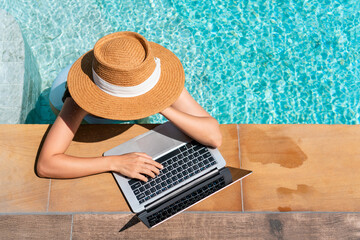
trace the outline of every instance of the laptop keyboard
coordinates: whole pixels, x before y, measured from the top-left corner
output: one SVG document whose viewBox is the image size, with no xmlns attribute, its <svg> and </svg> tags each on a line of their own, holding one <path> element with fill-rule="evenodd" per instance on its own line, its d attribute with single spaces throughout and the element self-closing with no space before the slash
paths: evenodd
<svg viewBox="0 0 360 240">
<path fill-rule="evenodd" d="M 147 217 L 149 224 L 151 227 L 160 222 L 190 206 L 220 189 L 224 187 L 225 186 L 225 182 L 224 177 L 222 177 L 210 183 L 209 183 L 205 186 L 192 192 L 168 206 L 161 210 Z"/>
<path fill-rule="evenodd" d="M 173 187 L 187 179 L 207 169 L 216 164 L 216 161 L 206 147 L 195 141 L 189 143 L 155 160 L 164 166 L 159 175 L 154 178 L 148 177 L 148 182 L 144 182 L 140 180 L 133 179 L 128 182 L 131 187 L 140 204 L 148 200 Z"/>
</svg>

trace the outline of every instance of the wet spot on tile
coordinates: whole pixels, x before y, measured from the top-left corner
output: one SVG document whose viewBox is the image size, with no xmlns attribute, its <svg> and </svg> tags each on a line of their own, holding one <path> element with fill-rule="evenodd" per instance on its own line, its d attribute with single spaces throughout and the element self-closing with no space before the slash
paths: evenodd
<svg viewBox="0 0 360 240">
<path fill-rule="evenodd" d="M 282 187 L 277 188 L 277 190 L 276 190 L 279 197 L 293 198 L 295 194 L 296 195 L 306 197 L 311 195 L 318 194 L 318 191 L 313 187 L 303 184 L 299 184 L 296 189 L 294 189 Z"/>
<path fill-rule="evenodd" d="M 281 212 L 288 212 L 292 210 L 291 208 L 287 206 L 285 207 L 280 207 L 279 205 L 278 210 Z"/>
<path fill-rule="evenodd" d="M 244 150 L 244 154 L 246 154 L 251 162 L 258 162 L 264 164 L 278 164 L 283 167 L 288 168 L 296 168 L 301 166 L 307 158 L 306 154 L 302 151 L 298 144 L 292 139 L 288 137 L 284 136 L 270 136 L 261 130 L 254 128 L 248 134 L 250 135 L 245 140 L 241 141 L 241 145 Z"/>
</svg>

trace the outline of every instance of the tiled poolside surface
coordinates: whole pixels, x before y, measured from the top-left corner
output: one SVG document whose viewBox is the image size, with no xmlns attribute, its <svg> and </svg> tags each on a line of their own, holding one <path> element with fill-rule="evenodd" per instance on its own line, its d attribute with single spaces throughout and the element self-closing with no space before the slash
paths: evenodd
<svg viewBox="0 0 360 240">
<path fill-rule="evenodd" d="M 0 197 L 0 232 L 16 238 L 27 236 L 50 238 L 54 236 L 61 239 L 111 238 L 138 238 L 142 237 L 155 238 L 218 238 L 222 236 L 232 239 L 241 237 L 275 239 L 304 234 L 309 238 L 320 238 L 324 237 L 354 239 L 360 237 L 360 210 L 360 127 L 356 125 L 221 125 L 224 138 L 223 144 L 220 149 L 228 165 L 253 170 L 253 174 L 240 183 L 235 184 L 149 232 L 141 223 L 121 233 L 117 232 L 130 220 L 132 216 L 128 207 L 111 175 L 107 173 L 88 177 L 70 180 L 41 179 L 34 174 L 34 164 L 40 143 L 49 125 L 0 125 L 0 186 L 1 190 Z M 137 135 L 145 132 L 151 125 L 83 125 L 68 150 L 69 154 L 81 156 L 97 156 L 109 149 Z"/>
<path fill-rule="evenodd" d="M 20 119 L 22 103 L 22 99 L 24 84 L 24 66 L 25 56 L 24 43 L 20 28 L 14 17 L 4 11 L 5 10 L 0 9 L 0 95 L 2 100 L 0 102 L 0 123 L 20 123 Z"/>
<path fill-rule="evenodd" d="M 37 61 L 31 51 L 31 49 L 26 40 L 24 39 L 19 25 L 15 18 L 4 10 L 0 9 L 0 94 L 1 98 L 0 105 L 0 124 L 13 124 L 33 122 L 40 123 L 44 122 L 44 117 L 48 120 L 53 119 L 54 116 L 50 109 L 40 114 L 35 110 L 44 105 L 49 106 L 48 97 L 43 102 L 43 95 L 48 94 L 48 90 L 43 91 L 40 96 L 40 85 Z"/>
</svg>

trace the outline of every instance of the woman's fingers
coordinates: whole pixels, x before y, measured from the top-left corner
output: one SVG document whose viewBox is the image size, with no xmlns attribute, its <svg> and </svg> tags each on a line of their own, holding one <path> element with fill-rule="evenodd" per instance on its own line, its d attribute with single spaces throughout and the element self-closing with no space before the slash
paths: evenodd
<svg viewBox="0 0 360 240">
<path fill-rule="evenodd" d="M 139 173 L 136 173 L 133 175 L 133 179 L 134 178 L 141 180 L 145 182 L 147 182 L 147 178 L 143 175 Z"/>
<path fill-rule="evenodd" d="M 150 177 L 155 178 L 158 174 L 159 176 L 159 170 L 155 167 L 151 165 L 144 163 L 142 167 L 137 171 L 135 173 L 133 177 L 141 180 L 147 182 L 148 178 L 143 175 L 146 175 Z"/>
<path fill-rule="evenodd" d="M 144 167 L 143 169 L 142 167 L 141 173 L 146 174 L 146 175 L 152 177 L 153 178 L 157 177 L 156 176 L 151 170 L 146 167 Z"/>
<path fill-rule="evenodd" d="M 159 163 L 151 159 L 152 160 L 147 160 L 149 159 L 145 160 L 144 161 L 148 164 L 154 166 L 159 169 L 163 169 L 163 166 Z"/>
<path fill-rule="evenodd" d="M 160 167 L 162 167 L 161 165 L 154 161 L 151 160 L 147 160 L 149 161 L 145 161 L 141 167 L 141 170 L 140 168 L 139 173 L 144 174 L 150 177 L 155 178 L 158 174 L 159 176 L 160 172 L 158 168 L 156 167 L 155 166 L 154 162 Z M 153 163 L 154 165 L 152 165 Z"/>
<path fill-rule="evenodd" d="M 156 167 L 150 164 L 145 163 L 145 166 L 143 166 L 155 174 L 158 175 L 160 174 L 160 170 Z"/>
<path fill-rule="evenodd" d="M 163 166 L 159 163 L 153 160 L 152 157 L 151 157 L 145 153 L 139 152 L 136 153 L 136 154 L 142 157 L 145 157 L 142 160 L 146 163 L 152 166 L 154 166 L 159 169 L 163 169 Z M 157 171 L 157 174 L 159 174 L 159 171 Z"/>
<path fill-rule="evenodd" d="M 161 173 L 159 169 L 163 169 L 162 165 L 155 161 L 148 155 L 145 153 L 137 152 L 135 153 L 130 153 L 122 155 L 121 158 L 122 158 L 121 165 L 119 165 L 118 172 L 127 176 L 141 180 L 146 182 L 148 180 L 147 176 L 154 178 Z"/>
</svg>

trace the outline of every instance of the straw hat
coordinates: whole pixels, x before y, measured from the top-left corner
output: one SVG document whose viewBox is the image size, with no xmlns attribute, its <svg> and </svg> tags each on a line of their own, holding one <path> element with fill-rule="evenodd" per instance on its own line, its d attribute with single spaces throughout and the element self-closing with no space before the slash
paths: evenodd
<svg viewBox="0 0 360 240">
<path fill-rule="evenodd" d="M 158 113 L 174 103 L 181 93 L 184 87 L 185 76 L 181 62 L 171 51 L 158 44 L 147 41 L 144 37 L 137 33 L 131 32 L 117 32 L 106 36 L 102 38 L 95 44 L 94 49 L 86 53 L 77 60 L 72 66 L 68 75 L 67 82 L 70 93 L 75 102 L 82 108 L 89 113 L 99 117 L 120 120 L 133 120 L 143 118 Z"/>
</svg>

